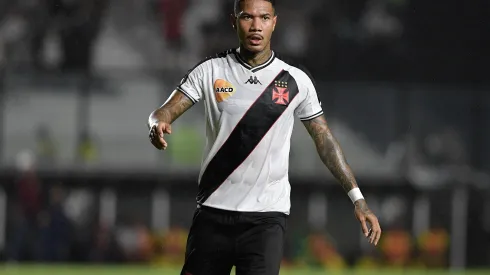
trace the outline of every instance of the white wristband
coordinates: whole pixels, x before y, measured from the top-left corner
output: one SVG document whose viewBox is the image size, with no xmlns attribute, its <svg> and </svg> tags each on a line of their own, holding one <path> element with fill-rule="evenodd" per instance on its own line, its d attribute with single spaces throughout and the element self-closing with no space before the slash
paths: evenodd
<svg viewBox="0 0 490 275">
<path fill-rule="evenodd" d="M 364 198 L 359 188 L 357 187 L 350 190 L 347 195 L 348 195 L 352 202 L 353 203 L 355 203 L 357 200 L 364 199 Z"/>
</svg>

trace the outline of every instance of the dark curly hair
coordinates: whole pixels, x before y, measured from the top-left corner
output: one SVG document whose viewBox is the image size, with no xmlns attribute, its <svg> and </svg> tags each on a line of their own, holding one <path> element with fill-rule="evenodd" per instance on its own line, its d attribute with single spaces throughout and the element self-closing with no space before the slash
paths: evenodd
<svg viewBox="0 0 490 275">
<path fill-rule="evenodd" d="M 234 12 L 235 16 L 240 10 L 240 5 L 239 7 L 240 2 L 245 1 L 243 0 L 234 0 Z M 269 2 L 272 4 L 272 5 L 275 11 L 276 4 L 276 1 L 274 0 L 263 0 Z"/>
</svg>

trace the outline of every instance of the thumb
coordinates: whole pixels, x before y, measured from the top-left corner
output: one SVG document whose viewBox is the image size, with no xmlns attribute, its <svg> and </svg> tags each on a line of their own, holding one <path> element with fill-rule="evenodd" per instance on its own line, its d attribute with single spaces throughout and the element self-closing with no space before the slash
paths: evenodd
<svg viewBox="0 0 490 275">
<path fill-rule="evenodd" d="M 367 237 L 369 233 L 369 230 L 366 223 L 366 220 L 363 216 L 361 219 L 360 217 L 360 221 L 362 229 L 362 230 L 365 236 Z"/>
</svg>

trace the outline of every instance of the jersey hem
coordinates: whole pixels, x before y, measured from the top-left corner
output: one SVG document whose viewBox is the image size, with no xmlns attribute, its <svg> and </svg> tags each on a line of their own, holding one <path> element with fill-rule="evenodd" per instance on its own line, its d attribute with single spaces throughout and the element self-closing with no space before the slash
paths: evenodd
<svg viewBox="0 0 490 275">
<path fill-rule="evenodd" d="M 306 121 L 311 120 L 320 116 L 323 114 L 323 111 L 318 111 L 320 112 L 316 113 L 315 114 L 304 118 L 300 118 L 301 121 Z"/>
<path fill-rule="evenodd" d="M 206 207 L 213 208 L 221 210 L 237 212 L 244 213 L 275 213 L 273 212 L 281 213 L 285 215 L 289 216 L 290 211 L 284 211 L 278 210 L 272 211 L 274 210 L 269 211 L 265 211 L 249 210 L 239 210 L 227 207 L 212 205 L 206 203 L 200 204 L 198 202 L 197 208 L 198 206 L 198 208 L 202 206 Z"/>
<path fill-rule="evenodd" d="M 181 92 L 193 102 L 193 104 L 197 103 L 199 101 L 195 99 L 191 96 L 191 95 L 182 88 L 179 85 L 176 89 Z"/>
</svg>

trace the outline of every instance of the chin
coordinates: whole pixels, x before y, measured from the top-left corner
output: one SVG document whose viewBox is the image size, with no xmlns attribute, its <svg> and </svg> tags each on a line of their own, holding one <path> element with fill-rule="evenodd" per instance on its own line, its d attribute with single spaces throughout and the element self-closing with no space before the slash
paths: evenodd
<svg viewBox="0 0 490 275">
<path fill-rule="evenodd" d="M 265 46 L 263 45 L 249 45 L 246 44 L 244 45 L 246 50 L 252 53 L 257 53 L 262 52 L 265 48 Z"/>
</svg>

